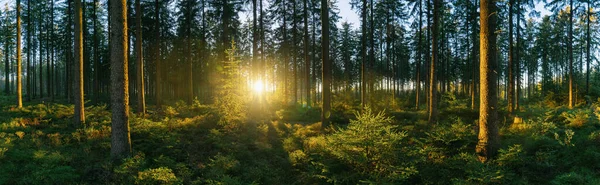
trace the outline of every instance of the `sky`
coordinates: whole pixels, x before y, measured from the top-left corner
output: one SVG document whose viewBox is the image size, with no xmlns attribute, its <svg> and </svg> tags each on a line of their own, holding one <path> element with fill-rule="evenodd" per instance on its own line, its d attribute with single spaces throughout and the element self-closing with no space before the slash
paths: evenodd
<svg viewBox="0 0 600 185">
<path fill-rule="evenodd" d="M 347 21 L 347 22 L 351 23 L 353 27 L 357 27 L 360 26 L 360 21 L 359 16 L 356 11 L 352 9 L 350 4 L 350 0 L 339 0 L 338 5 L 340 10 L 341 22 Z M 545 2 L 541 1 L 537 3 L 536 2 L 535 9 L 540 12 L 540 17 L 551 14 L 551 12 L 545 8 L 544 9 Z M 339 25 L 340 27 L 341 23 L 338 23 Z"/>
</svg>

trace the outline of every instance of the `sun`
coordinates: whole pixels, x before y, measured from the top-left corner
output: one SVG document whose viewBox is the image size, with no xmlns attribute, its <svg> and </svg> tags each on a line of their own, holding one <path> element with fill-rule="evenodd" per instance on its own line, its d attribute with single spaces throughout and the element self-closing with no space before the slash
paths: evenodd
<svg viewBox="0 0 600 185">
<path fill-rule="evenodd" d="M 252 89 L 255 93 L 260 94 L 263 92 L 264 92 L 264 85 L 262 81 L 260 80 L 256 80 L 258 81 L 254 81 L 252 85 Z"/>
</svg>

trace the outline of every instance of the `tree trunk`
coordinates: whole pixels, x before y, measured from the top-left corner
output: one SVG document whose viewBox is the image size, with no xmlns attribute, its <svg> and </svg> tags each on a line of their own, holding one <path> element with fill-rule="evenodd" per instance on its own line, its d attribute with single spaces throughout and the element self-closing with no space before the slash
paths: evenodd
<svg viewBox="0 0 600 185">
<path fill-rule="evenodd" d="M 94 54 L 93 52 L 94 64 L 94 88 L 93 86 L 94 92 L 93 91 L 94 96 L 94 100 L 93 102 L 97 104 L 99 103 L 99 97 L 100 91 L 99 87 L 100 73 L 100 62 L 98 49 L 99 49 L 97 25 L 97 0 L 94 0 L 93 10 L 92 14 L 93 18 L 93 48 Z"/>
<path fill-rule="evenodd" d="M 519 111 L 519 97 L 521 93 L 521 65 L 519 61 L 521 60 L 520 52 L 519 51 L 521 50 L 519 38 L 521 38 L 521 3 L 517 1 L 517 32 L 516 45 L 517 49 L 515 52 L 515 63 L 516 77 L 515 82 L 516 80 L 517 85 L 515 89 L 515 110 Z"/>
<path fill-rule="evenodd" d="M 331 104 L 330 99 L 331 89 L 331 62 L 329 59 L 329 15 L 328 0 L 321 0 L 321 8 L 322 40 L 321 44 L 322 48 L 322 76 L 323 80 L 322 89 L 322 115 L 321 113 L 322 129 L 326 129 L 329 125 L 330 109 Z"/>
<path fill-rule="evenodd" d="M 109 13 L 111 15 L 111 34 L 109 39 L 112 40 L 111 55 L 111 107 L 112 111 L 111 140 L 111 157 L 115 162 L 119 162 L 122 159 L 130 156 L 132 151 L 131 146 L 129 122 L 129 92 L 127 91 L 128 87 L 128 62 L 127 23 L 127 17 L 126 0 L 111 0 L 111 9 Z"/>
<path fill-rule="evenodd" d="M 297 7 L 296 6 L 296 1 L 298 0 L 292 0 L 293 7 L 292 14 L 292 20 L 293 24 L 292 33 L 292 41 L 293 47 L 292 51 L 293 71 L 293 89 L 292 87 L 293 93 L 293 105 L 297 104 L 297 97 L 298 89 L 297 91 L 298 84 L 298 80 L 297 75 L 298 77 L 297 71 L 298 73 L 297 67 L 298 69 L 297 58 L 297 42 L 296 44 L 297 38 L 297 30 L 296 11 Z"/>
<path fill-rule="evenodd" d="M 140 0 L 135 0 L 136 14 L 136 54 L 137 72 L 138 94 L 137 92 L 138 98 L 138 105 L 137 109 L 138 113 L 144 116 L 146 108 L 145 99 L 145 94 L 144 71 L 143 57 L 142 38 L 142 12 L 140 4 Z"/>
<path fill-rule="evenodd" d="M 496 155 L 499 145 L 497 108 L 496 81 L 497 80 L 495 72 L 497 64 L 496 59 L 496 37 L 495 33 L 496 29 L 497 14 L 496 6 L 493 0 L 481 0 L 480 9 L 480 20 L 481 24 L 480 29 L 480 101 L 479 124 L 478 143 L 476 148 L 476 152 L 480 161 L 485 162 L 492 158 Z"/>
<path fill-rule="evenodd" d="M 16 73 L 17 73 L 16 77 L 17 85 L 16 90 L 17 88 L 17 107 L 20 108 L 22 107 L 22 82 L 21 77 L 22 79 L 21 70 L 22 72 L 21 59 L 21 20 L 20 16 L 21 8 L 21 0 L 17 0 L 16 9 L 16 13 L 17 31 L 16 35 L 17 39 L 16 53 L 17 63 L 17 68 Z"/>
<path fill-rule="evenodd" d="M 514 0 L 510 0 L 509 3 L 509 13 L 508 11 L 509 17 L 508 23 L 509 25 L 509 43 L 508 64 L 508 77 L 507 98 L 507 108 L 509 113 L 512 113 L 514 109 L 514 88 L 515 90 L 514 80 L 513 67 L 514 69 L 513 58 L 514 53 L 513 40 L 513 10 Z"/>
<path fill-rule="evenodd" d="M 589 95 L 589 87 L 590 71 L 591 51 L 591 36 L 590 31 L 591 13 L 590 4 L 588 0 L 587 4 L 587 8 L 586 13 L 587 11 L 586 28 L 586 35 L 587 35 L 586 39 L 586 43 L 587 47 L 586 48 L 587 52 L 586 59 L 586 94 Z"/>
<path fill-rule="evenodd" d="M 421 42 L 422 38 L 422 0 L 419 0 L 418 3 L 419 8 L 418 31 L 417 37 L 418 41 L 417 48 L 417 53 L 416 68 L 415 66 L 416 72 L 416 84 L 415 95 L 416 93 L 415 102 L 415 109 L 419 111 L 420 99 L 421 79 L 420 80 L 421 74 L 421 58 L 422 60 L 421 52 L 422 46 Z"/>
<path fill-rule="evenodd" d="M 68 44 L 66 48 L 66 80 L 67 84 L 65 90 L 65 94 L 66 98 L 68 101 L 68 103 L 71 103 L 74 99 L 72 94 L 74 90 L 75 85 L 74 87 L 72 80 L 74 70 L 72 51 L 73 43 L 71 39 L 72 32 L 71 29 L 73 21 L 71 15 L 72 17 L 72 9 L 71 11 L 72 4 L 72 0 L 67 0 L 68 5 L 67 10 L 68 17 L 67 23 L 68 21 L 67 28 L 67 34 L 66 38 Z M 35 79 L 33 75 L 32 76 L 32 95 L 35 91 L 33 88 L 35 88 L 35 84 L 33 81 Z M 34 68 L 32 63 L 32 69 Z M 27 0 L 30 1 L 32 0 Z"/>
<path fill-rule="evenodd" d="M 304 30 L 304 52 L 305 72 L 305 82 L 306 86 L 305 87 L 306 99 L 307 107 L 310 107 L 311 98 L 310 91 L 310 66 L 311 68 L 308 50 L 309 35 L 308 34 L 308 10 L 307 1 L 309 0 L 303 0 L 303 6 Z"/>
<path fill-rule="evenodd" d="M 159 109 L 162 104 L 162 67 L 160 49 L 161 40 L 160 35 L 160 11 L 159 0 L 155 0 L 155 41 L 154 39 L 155 45 L 155 63 L 156 71 L 155 73 L 156 77 L 155 86 L 155 94 L 156 104 Z"/>
<path fill-rule="evenodd" d="M 28 13 L 27 20 L 27 32 L 26 36 L 27 48 L 27 62 L 26 60 L 27 71 L 26 86 L 27 96 L 26 100 L 29 101 L 33 100 L 32 99 L 31 78 L 32 73 L 31 64 L 31 29 L 31 14 L 32 16 L 31 7 L 31 1 L 33 0 L 28 0 L 27 3 L 27 15 Z"/>
<path fill-rule="evenodd" d="M 367 70 L 366 66 L 367 60 L 366 52 L 367 48 L 367 2 L 366 0 L 362 0 L 362 9 L 361 13 L 362 19 L 361 29 L 362 27 L 361 38 L 361 60 L 362 58 L 361 65 L 361 81 L 360 85 L 361 89 L 361 104 L 363 108 L 367 106 L 366 95 L 366 74 L 367 74 L 366 70 Z"/>
<path fill-rule="evenodd" d="M 572 45 L 573 39 L 573 11 L 575 11 L 573 8 L 573 0 L 569 0 L 571 8 L 569 12 L 569 27 L 568 34 L 569 40 L 568 45 L 569 65 L 569 100 L 568 105 L 569 109 L 572 109 L 574 105 L 573 83 L 573 77 L 574 79 L 573 72 L 573 59 L 574 61 L 573 54 L 573 43 Z"/>
<path fill-rule="evenodd" d="M 74 119 L 74 123 L 76 128 L 85 123 L 84 104 L 84 93 L 83 54 L 83 43 L 82 20 L 82 13 L 81 0 L 75 0 L 75 9 L 76 13 L 75 18 L 75 60 L 76 58 L 75 67 L 76 73 L 74 73 L 74 100 L 75 106 Z"/>
<path fill-rule="evenodd" d="M 433 25 L 432 44 L 432 53 L 431 57 L 432 57 L 430 64 L 429 81 L 429 108 L 428 123 L 435 123 L 437 115 L 437 104 L 436 97 L 437 93 L 436 86 L 436 75 L 435 66 L 437 62 L 438 58 L 438 43 L 437 41 L 439 32 L 440 16 L 441 0 L 434 0 L 434 9 L 433 7 L 434 15 Z"/>
</svg>

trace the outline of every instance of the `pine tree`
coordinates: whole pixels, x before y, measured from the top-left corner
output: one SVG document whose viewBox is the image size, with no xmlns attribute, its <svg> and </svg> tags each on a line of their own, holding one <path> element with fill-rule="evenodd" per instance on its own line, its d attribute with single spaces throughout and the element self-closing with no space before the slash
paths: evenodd
<svg viewBox="0 0 600 185">
<path fill-rule="evenodd" d="M 17 43 L 16 47 L 17 69 L 16 71 L 17 75 L 16 74 L 17 82 L 17 107 L 20 108 L 23 106 L 22 101 L 22 79 L 21 81 L 22 76 L 21 51 L 21 19 L 20 15 L 21 9 L 21 0 L 17 0 L 16 7 L 16 16 L 17 28 L 16 37 Z"/>
<path fill-rule="evenodd" d="M 83 51 L 83 43 L 82 18 L 82 8 L 80 0 L 75 0 L 75 56 L 75 72 L 73 77 L 74 81 L 74 88 L 73 86 L 74 94 L 75 111 L 74 114 L 74 123 L 77 127 L 85 123 L 84 96 L 84 74 Z M 40 90 L 41 92 L 42 87 L 40 85 Z M 42 93 L 40 93 L 41 97 Z M 40 82 L 41 84 L 41 77 Z M 40 72 L 41 75 L 41 69 Z"/>
<path fill-rule="evenodd" d="M 480 78 L 480 102 L 478 143 L 476 148 L 476 152 L 480 161 L 485 162 L 489 160 L 495 156 L 499 147 L 498 123 L 496 87 L 496 77 L 495 72 L 497 64 L 496 61 L 496 34 L 495 36 L 497 17 L 498 17 L 495 0 L 481 0 L 480 7 Z"/>
<path fill-rule="evenodd" d="M 110 0 L 111 28 L 111 33 L 110 38 L 112 44 L 110 58 L 111 56 L 111 107 L 112 111 L 111 140 L 111 157 L 115 162 L 119 162 L 122 159 L 130 156 L 132 152 L 130 135 L 129 120 L 129 110 L 128 73 L 128 60 L 127 53 L 128 49 L 127 36 L 127 5 L 126 0 Z"/>
<path fill-rule="evenodd" d="M 322 111 L 321 116 L 322 128 L 327 128 L 329 125 L 329 121 L 331 105 L 330 99 L 331 93 L 330 84 L 331 86 L 331 62 L 329 59 L 329 15 L 328 0 L 321 0 L 321 9 L 322 41 L 322 63 L 323 68 L 322 75 L 323 79 L 322 90 Z"/>
<path fill-rule="evenodd" d="M 144 116 L 146 111 L 145 96 L 144 72 L 143 56 L 142 39 L 142 13 L 140 4 L 140 0 L 135 0 L 136 14 L 136 57 L 137 68 L 138 98 L 138 113 Z"/>
</svg>

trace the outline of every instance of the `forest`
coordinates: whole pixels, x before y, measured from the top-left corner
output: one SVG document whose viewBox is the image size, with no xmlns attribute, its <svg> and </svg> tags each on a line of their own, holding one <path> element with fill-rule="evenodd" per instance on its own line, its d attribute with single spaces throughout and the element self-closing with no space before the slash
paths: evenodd
<svg viewBox="0 0 600 185">
<path fill-rule="evenodd" d="M 594 0 L 15 0 L 0 0 L 0 73 L 0 184 L 368 184 L 600 184 L 600 49 L 599 1 Z"/>
</svg>

